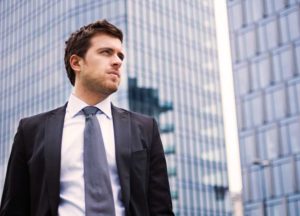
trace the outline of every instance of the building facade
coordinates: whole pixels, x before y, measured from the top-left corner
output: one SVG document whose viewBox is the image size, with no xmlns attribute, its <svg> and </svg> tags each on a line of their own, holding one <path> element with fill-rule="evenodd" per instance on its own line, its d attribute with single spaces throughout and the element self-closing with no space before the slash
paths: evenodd
<svg viewBox="0 0 300 216">
<path fill-rule="evenodd" d="M 299 215 L 300 209 L 300 102 L 300 0 L 227 0 L 231 39 L 232 61 L 234 73 L 236 101 L 238 116 L 239 137 L 243 182 L 243 193 L 244 211 L 247 216 L 271 215 L 294 216 Z"/>
<path fill-rule="evenodd" d="M 0 170 L 0 180 L 2 184 L 13 137 L 20 118 L 42 112 L 61 105 L 66 102 L 71 91 L 71 87 L 65 73 L 63 60 L 64 42 L 72 31 L 87 23 L 104 18 L 119 26 L 125 33 L 124 45 L 126 52 L 125 65 L 122 84 L 118 93 L 113 96 L 114 103 L 122 107 L 154 116 L 159 123 L 168 165 L 168 171 L 174 209 L 176 215 L 209 215 L 220 216 L 231 215 L 231 211 L 228 190 L 228 180 L 226 160 L 218 61 L 213 1 L 208 0 L 198 1 L 157 1 L 120 0 L 52 1 L 37 0 L 23 1 L 5 1 L 0 1 L 1 53 L 0 75 L 2 99 L 1 103 Z"/>
</svg>

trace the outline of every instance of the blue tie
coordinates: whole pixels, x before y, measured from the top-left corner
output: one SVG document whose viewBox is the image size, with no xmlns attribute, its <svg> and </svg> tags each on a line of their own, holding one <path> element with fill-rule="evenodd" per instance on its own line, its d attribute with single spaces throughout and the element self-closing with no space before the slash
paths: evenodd
<svg viewBox="0 0 300 216">
<path fill-rule="evenodd" d="M 96 114 L 99 110 L 101 112 L 97 107 L 89 106 L 83 109 L 83 113 L 85 114 L 86 120 L 84 132 L 84 171 L 85 193 L 85 206 L 86 216 L 114 216 L 115 214 L 114 204 L 111 183 L 109 174 L 108 165 L 104 144 L 100 127 Z"/>
</svg>

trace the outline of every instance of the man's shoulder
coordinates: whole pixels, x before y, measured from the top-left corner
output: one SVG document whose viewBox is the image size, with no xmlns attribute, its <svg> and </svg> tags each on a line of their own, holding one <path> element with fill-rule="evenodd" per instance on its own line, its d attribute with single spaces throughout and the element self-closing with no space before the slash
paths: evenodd
<svg viewBox="0 0 300 216">
<path fill-rule="evenodd" d="M 121 115 L 128 116 L 131 120 L 132 121 L 136 121 L 142 123 L 151 123 L 151 124 L 155 121 L 153 117 L 143 114 L 128 110 L 123 108 L 117 107 L 113 105 L 112 107 L 113 109 L 113 113 L 117 113 Z"/>
<path fill-rule="evenodd" d="M 22 118 L 20 121 L 21 122 L 24 124 L 31 124 L 40 123 L 44 121 L 50 116 L 54 114 L 59 114 L 64 115 L 65 113 L 66 103 L 64 106 L 58 107 L 54 109 L 50 110 L 40 113 L 30 116 Z"/>
</svg>

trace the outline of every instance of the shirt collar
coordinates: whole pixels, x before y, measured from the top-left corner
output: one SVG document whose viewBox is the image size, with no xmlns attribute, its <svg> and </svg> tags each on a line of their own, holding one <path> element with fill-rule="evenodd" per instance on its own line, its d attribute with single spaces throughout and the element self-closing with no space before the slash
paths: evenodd
<svg viewBox="0 0 300 216">
<path fill-rule="evenodd" d="M 78 114 L 81 110 L 89 105 L 80 99 L 72 93 L 69 98 L 66 110 L 66 112 L 68 112 L 71 117 L 73 117 Z M 94 106 L 98 108 L 105 114 L 107 118 L 111 119 L 112 118 L 111 109 L 111 101 L 110 97 L 108 97 L 102 101 Z"/>
</svg>

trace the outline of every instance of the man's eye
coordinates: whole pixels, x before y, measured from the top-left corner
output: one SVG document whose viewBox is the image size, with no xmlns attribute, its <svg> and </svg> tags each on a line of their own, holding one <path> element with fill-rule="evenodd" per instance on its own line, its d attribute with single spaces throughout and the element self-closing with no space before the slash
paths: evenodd
<svg viewBox="0 0 300 216">
<path fill-rule="evenodd" d="M 109 52 L 111 51 L 105 50 L 100 53 L 104 54 L 108 54 L 107 55 L 111 53 Z"/>
<path fill-rule="evenodd" d="M 123 54 L 119 54 L 118 56 L 123 62 L 124 58 L 124 55 Z"/>
</svg>

